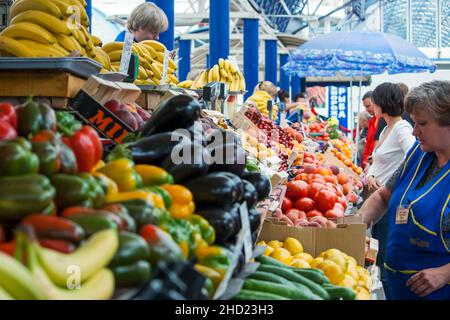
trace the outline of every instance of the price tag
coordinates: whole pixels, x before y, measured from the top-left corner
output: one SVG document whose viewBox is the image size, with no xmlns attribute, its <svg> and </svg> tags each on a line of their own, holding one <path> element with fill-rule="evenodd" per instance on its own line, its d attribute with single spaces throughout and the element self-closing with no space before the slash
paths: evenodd
<svg viewBox="0 0 450 320">
<path fill-rule="evenodd" d="M 252 258 L 253 244 L 250 225 L 249 215 L 246 202 L 244 202 L 240 207 L 241 222 L 242 230 L 245 233 L 244 238 L 244 250 L 245 262 L 247 262 Z"/>
<path fill-rule="evenodd" d="M 134 34 L 130 32 L 127 29 L 125 37 L 124 45 L 121 58 L 119 72 L 127 74 L 128 72 L 130 61 L 132 49 L 132 46 L 134 42 Z"/>
<path fill-rule="evenodd" d="M 166 84 L 167 72 L 168 67 L 168 63 L 170 52 L 167 50 L 165 50 L 164 55 L 163 67 L 162 78 L 160 84 L 160 85 L 164 85 Z"/>
</svg>

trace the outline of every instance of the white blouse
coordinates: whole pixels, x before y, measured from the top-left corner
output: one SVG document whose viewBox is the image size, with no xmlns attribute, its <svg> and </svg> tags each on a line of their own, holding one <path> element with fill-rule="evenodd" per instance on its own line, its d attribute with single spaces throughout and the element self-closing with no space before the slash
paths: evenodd
<svg viewBox="0 0 450 320">
<path fill-rule="evenodd" d="M 381 145 L 376 147 L 372 154 L 373 162 L 369 169 L 368 168 L 367 176 L 373 175 L 380 185 L 384 185 L 403 161 L 408 151 L 412 146 L 416 139 L 412 134 L 413 128 L 406 120 L 401 120 L 395 123 L 390 133 L 382 143 Z M 385 127 L 381 133 L 379 142 L 383 140 L 383 136 L 387 127 Z"/>
</svg>

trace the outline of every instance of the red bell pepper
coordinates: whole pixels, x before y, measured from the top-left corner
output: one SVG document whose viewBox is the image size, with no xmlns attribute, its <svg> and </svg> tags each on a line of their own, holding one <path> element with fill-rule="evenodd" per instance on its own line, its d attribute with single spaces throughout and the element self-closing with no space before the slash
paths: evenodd
<svg viewBox="0 0 450 320">
<path fill-rule="evenodd" d="M 1 243 L 0 246 L 0 251 L 1 251 L 13 257 L 14 257 L 15 249 L 15 242 L 13 241 L 12 241 L 5 243 Z"/>
<path fill-rule="evenodd" d="M 16 138 L 17 137 L 17 133 L 16 131 L 10 123 L 4 120 L 0 119 L 0 141 L 7 140 L 11 140 Z"/>
<path fill-rule="evenodd" d="M 6 103 L 0 103 L 0 120 L 3 120 L 9 123 L 14 129 L 15 130 L 17 130 L 17 115 L 15 109 L 12 104 Z"/>
<path fill-rule="evenodd" d="M 76 131 L 71 137 L 63 137 L 63 141 L 72 149 L 76 157 L 77 161 L 78 168 L 78 172 L 90 172 L 94 166 L 102 157 L 102 145 L 99 137 L 97 133 L 94 129 L 89 126 L 82 126 L 80 130 Z"/>
<path fill-rule="evenodd" d="M 38 240 L 41 246 L 49 249 L 57 251 L 61 253 L 68 254 L 72 252 L 76 249 L 76 246 L 72 243 L 67 241 L 43 238 L 38 238 Z"/>
</svg>

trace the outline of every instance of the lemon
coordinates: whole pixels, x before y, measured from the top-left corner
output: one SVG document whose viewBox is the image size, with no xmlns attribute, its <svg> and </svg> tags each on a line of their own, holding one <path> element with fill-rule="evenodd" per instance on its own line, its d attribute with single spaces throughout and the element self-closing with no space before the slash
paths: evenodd
<svg viewBox="0 0 450 320">
<path fill-rule="evenodd" d="M 292 267 L 301 268 L 311 268 L 310 264 L 304 260 L 300 259 L 293 259 L 292 263 L 291 264 Z"/>
<path fill-rule="evenodd" d="M 371 300 L 371 296 L 367 289 L 366 289 L 363 287 L 358 287 L 355 289 L 356 295 L 356 299 L 359 300 Z"/>
<path fill-rule="evenodd" d="M 310 264 L 314 259 L 310 254 L 303 252 L 301 253 L 296 254 L 292 257 L 295 259 L 301 259 L 309 263 L 307 264 Z"/>
<path fill-rule="evenodd" d="M 267 256 L 268 256 L 272 253 L 274 249 L 268 245 L 265 241 L 261 241 L 257 243 L 258 246 L 262 246 L 265 247 L 264 255 Z"/>
<path fill-rule="evenodd" d="M 296 239 L 291 237 L 287 237 L 289 238 L 286 238 L 283 244 L 283 248 L 284 248 L 289 251 L 292 255 L 298 254 L 303 252 L 303 247 L 301 243 Z"/>
<path fill-rule="evenodd" d="M 342 269 L 342 270 L 346 270 L 347 266 L 347 262 L 343 256 L 341 255 L 333 255 L 333 256 L 326 258 L 323 259 L 326 260 L 332 261 L 339 265 Z"/>
<path fill-rule="evenodd" d="M 357 270 L 355 265 L 350 261 L 347 261 L 347 265 L 345 271 L 345 273 L 350 275 L 351 277 L 357 281 L 359 280 L 360 276 Z"/>
<path fill-rule="evenodd" d="M 265 241 L 261 241 L 256 244 L 258 246 L 267 246 L 267 243 Z"/>
<path fill-rule="evenodd" d="M 333 256 L 342 256 L 344 259 L 345 261 L 345 258 L 340 250 L 336 249 L 330 249 L 323 252 L 318 256 L 321 257 L 325 259 L 327 259 Z"/>
<path fill-rule="evenodd" d="M 344 280 L 345 276 L 342 269 L 339 265 L 334 262 L 330 260 L 324 260 L 317 265 L 317 268 L 322 270 L 332 283 L 336 285 L 340 283 L 340 282 Z"/>
<path fill-rule="evenodd" d="M 349 275 L 345 273 L 344 278 L 338 285 L 343 286 L 348 288 L 352 288 L 352 289 L 356 287 L 357 285 L 358 284 L 356 280 Z"/>
<path fill-rule="evenodd" d="M 323 258 L 319 257 L 318 257 L 314 259 L 310 262 L 311 267 L 313 268 L 317 268 L 317 267 L 320 263 L 324 261 Z"/>
<path fill-rule="evenodd" d="M 269 255 L 273 258 L 289 266 L 292 261 L 292 257 L 290 253 L 286 249 L 282 248 L 275 248 L 271 254 Z"/>
<path fill-rule="evenodd" d="M 283 242 L 282 242 L 278 240 L 272 240 L 267 243 L 267 245 L 275 249 L 278 248 L 282 248 L 283 246 Z"/>
</svg>

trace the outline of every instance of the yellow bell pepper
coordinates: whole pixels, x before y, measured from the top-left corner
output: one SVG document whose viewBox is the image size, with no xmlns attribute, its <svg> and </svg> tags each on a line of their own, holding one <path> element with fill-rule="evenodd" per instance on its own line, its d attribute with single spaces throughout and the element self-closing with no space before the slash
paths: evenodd
<svg viewBox="0 0 450 320">
<path fill-rule="evenodd" d="M 149 192 L 151 195 L 153 202 L 154 206 L 161 209 L 165 209 L 165 206 L 163 198 L 159 195 L 155 193 L 151 192 Z"/>
<path fill-rule="evenodd" d="M 165 184 L 165 185 L 160 186 L 170 194 L 172 200 L 172 204 L 169 210 L 172 217 L 177 218 L 185 218 L 190 215 L 194 213 L 195 209 L 195 205 L 193 201 L 193 196 L 190 190 L 185 187 L 181 185 L 171 185 Z"/>
<path fill-rule="evenodd" d="M 107 203 L 121 202 L 124 201 L 136 199 L 141 199 L 153 204 L 153 198 L 154 198 L 152 193 L 140 190 L 135 190 L 137 191 L 133 191 L 123 192 L 115 194 L 107 195 L 106 200 Z"/>
<path fill-rule="evenodd" d="M 136 165 L 135 168 L 136 172 L 141 176 L 142 180 L 142 184 L 145 186 L 156 186 L 164 184 L 173 184 L 173 177 L 168 172 L 161 168 L 153 165 Z"/>
<path fill-rule="evenodd" d="M 119 190 L 117 184 L 112 179 L 105 175 L 99 172 L 93 172 L 92 175 L 102 180 L 103 182 L 107 187 L 107 196 L 112 195 L 118 194 L 119 192 Z"/>
<path fill-rule="evenodd" d="M 195 264 L 194 267 L 197 271 L 201 273 L 206 277 L 212 280 L 213 284 L 216 289 L 222 280 L 222 277 L 220 273 L 219 273 L 215 270 L 209 267 L 203 265 L 197 264 Z"/>
<path fill-rule="evenodd" d="M 91 170 L 91 173 L 97 172 L 99 169 L 105 166 L 105 162 L 103 160 L 99 160 L 94 166 Z"/>
<path fill-rule="evenodd" d="M 118 186 L 120 192 L 128 191 L 136 189 L 142 186 L 142 181 L 140 175 L 137 174 L 134 168 L 134 162 L 126 158 L 119 158 L 108 163 L 97 171 L 104 174 L 110 178 L 115 181 Z"/>
</svg>

